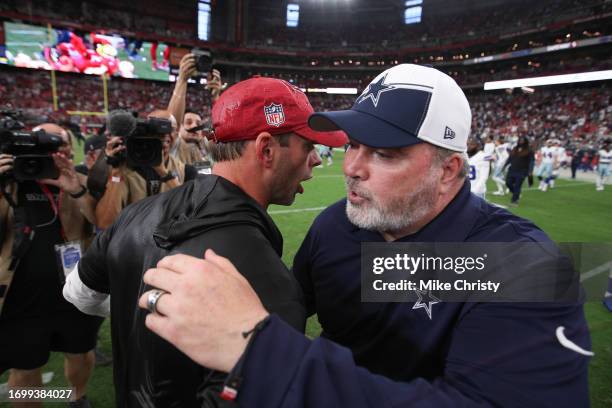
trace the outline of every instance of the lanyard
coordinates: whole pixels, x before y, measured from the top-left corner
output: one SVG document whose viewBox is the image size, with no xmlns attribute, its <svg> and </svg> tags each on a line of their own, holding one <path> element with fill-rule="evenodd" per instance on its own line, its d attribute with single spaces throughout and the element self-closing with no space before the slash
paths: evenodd
<svg viewBox="0 0 612 408">
<path fill-rule="evenodd" d="M 66 241 L 66 237 L 61 220 L 61 218 L 59 215 L 59 209 L 61 208 L 62 196 L 62 190 L 59 191 L 57 203 L 54 199 L 53 195 L 46 185 L 39 182 L 37 182 L 39 186 L 47 198 L 51 206 L 55 217 L 59 218 L 60 228 L 60 233 L 63 241 Z"/>
</svg>

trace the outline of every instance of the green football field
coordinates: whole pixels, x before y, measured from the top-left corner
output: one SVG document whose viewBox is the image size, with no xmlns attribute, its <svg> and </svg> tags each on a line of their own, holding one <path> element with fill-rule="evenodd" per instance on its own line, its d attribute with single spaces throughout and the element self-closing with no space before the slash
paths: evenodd
<svg viewBox="0 0 612 408">
<path fill-rule="evenodd" d="M 546 193 L 527 188 L 522 195 L 520 207 L 510 209 L 519 215 L 530 219 L 542 228 L 557 242 L 586 242 L 595 244 L 591 249 L 592 254 L 581 261 L 586 269 L 593 269 L 612 255 L 604 252 L 605 248 L 601 243 L 612 241 L 610 234 L 612 230 L 612 185 L 603 192 L 596 192 L 593 183 L 558 180 L 556 188 Z M 314 178 L 304 184 L 305 194 L 298 196 L 294 205 L 290 207 L 272 206 L 269 210 L 284 236 L 284 260 L 290 267 L 292 259 L 312 221 L 324 207 L 344 196 L 344 190 L 341 166 L 341 154 L 336 153 L 334 165 L 314 170 Z M 612 407 L 612 319 L 612 314 L 605 309 L 599 297 L 585 305 L 586 314 L 589 322 L 595 355 L 590 363 L 590 384 L 592 407 Z M 111 367 L 100 367 L 95 369 L 89 387 L 88 395 L 95 407 L 106 407 L 114 405 Z M 65 386 L 61 355 L 55 354 L 43 371 L 54 373 L 51 386 Z M 585 282 L 591 286 L 590 290 L 603 294 L 607 280 L 603 273 Z M 101 333 L 102 349 L 107 353 L 111 352 L 109 321 L 105 321 Z M 308 321 L 307 334 L 312 337 L 319 335 L 320 327 L 315 317 Z M 489 194 L 488 199 L 502 205 L 509 204 L 509 197 L 498 198 Z M 7 376 L 3 375 L 0 382 L 5 382 Z M 495 190 L 491 182 L 489 191 Z"/>
</svg>

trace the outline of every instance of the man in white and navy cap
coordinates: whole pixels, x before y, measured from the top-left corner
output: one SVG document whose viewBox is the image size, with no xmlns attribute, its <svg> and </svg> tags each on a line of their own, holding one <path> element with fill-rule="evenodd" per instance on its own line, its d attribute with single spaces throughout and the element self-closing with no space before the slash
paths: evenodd
<svg viewBox="0 0 612 408">
<path fill-rule="evenodd" d="M 361 245 L 365 242 L 449 242 L 464 243 L 519 242 L 551 243 L 545 233 L 529 222 L 490 204 L 471 193 L 465 154 L 471 119 L 468 100 L 452 78 L 432 68 L 407 64 L 394 67 L 377 76 L 349 110 L 312 114 L 309 127 L 321 131 L 345 130 L 351 142 L 343 163 L 348 196 L 324 210 L 313 223 L 294 260 L 293 271 L 304 292 L 307 312 L 317 315 L 323 329 L 321 337 L 310 340 L 267 311 L 247 283 L 226 259 L 208 251 L 203 260 L 181 255 L 167 257 L 145 275 L 144 281 L 167 292 L 157 303 L 158 311 L 147 316 L 146 325 L 200 364 L 228 372 L 225 392 L 244 407 L 352 407 L 410 406 L 429 407 L 516 406 L 589 406 L 587 369 L 591 343 L 581 303 L 445 303 L 429 290 L 419 290 L 417 302 L 361 302 Z M 146 308 L 147 292 L 138 303 Z"/>
</svg>

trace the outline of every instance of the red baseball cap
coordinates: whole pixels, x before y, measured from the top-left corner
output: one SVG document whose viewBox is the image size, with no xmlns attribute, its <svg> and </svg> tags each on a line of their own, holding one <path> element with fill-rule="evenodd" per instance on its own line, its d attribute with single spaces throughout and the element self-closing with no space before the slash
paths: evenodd
<svg viewBox="0 0 612 408">
<path fill-rule="evenodd" d="M 293 132 L 315 143 L 338 148 L 348 142 L 347 136 L 343 131 L 321 132 L 312 130 L 308 125 L 308 118 L 314 111 L 305 94 L 298 88 L 282 80 L 263 77 L 255 77 L 235 84 L 224 92 L 213 106 L 212 115 L 215 141 L 225 142 L 255 139 L 260 133 L 265 132 L 275 135 Z"/>
</svg>

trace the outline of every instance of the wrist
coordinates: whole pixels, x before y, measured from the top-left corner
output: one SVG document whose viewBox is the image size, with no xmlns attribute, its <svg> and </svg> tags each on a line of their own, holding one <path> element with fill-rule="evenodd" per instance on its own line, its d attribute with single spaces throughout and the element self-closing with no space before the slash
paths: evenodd
<svg viewBox="0 0 612 408">
<path fill-rule="evenodd" d="M 167 172 L 164 174 L 165 173 L 160 174 L 160 181 L 164 183 L 172 180 L 176 178 L 177 177 L 175 173 L 173 172 Z"/>
<path fill-rule="evenodd" d="M 87 187 L 83 186 L 85 185 L 80 185 L 78 190 L 76 191 L 68 191 L 69 194 L 72 198 L 77 199 L 83 196 L 88 192 Z"/>
<path fill-rule="evenodd" d="M 233 351 L 228 354 L 228 361 L 224 362 L 225 369 L 229 374 L 225 381 L 220 397 L 225 400 L 235 400 L 242 381 L 245 358 L 258 334 L 267 326 L 271 317 L 267 312 L 252 328 L 242 333 L 236 344 Z"/>
</svg>

